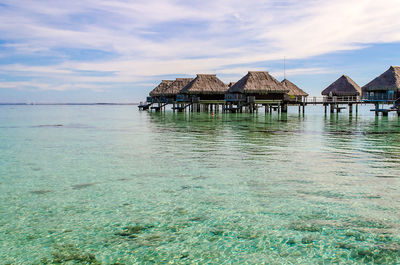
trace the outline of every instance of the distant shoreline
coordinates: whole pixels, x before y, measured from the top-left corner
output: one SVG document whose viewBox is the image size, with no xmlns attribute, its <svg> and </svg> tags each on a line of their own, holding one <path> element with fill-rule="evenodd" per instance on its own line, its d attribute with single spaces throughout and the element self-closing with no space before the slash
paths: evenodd
<svg viewBox="0 0 400 265">
<path fill-rule="evenodd" d="M 0 103 L 0 105 L 24 105 L 28 106 L 35 105 L 139 105 L 139 103 Z"/>
</svg>

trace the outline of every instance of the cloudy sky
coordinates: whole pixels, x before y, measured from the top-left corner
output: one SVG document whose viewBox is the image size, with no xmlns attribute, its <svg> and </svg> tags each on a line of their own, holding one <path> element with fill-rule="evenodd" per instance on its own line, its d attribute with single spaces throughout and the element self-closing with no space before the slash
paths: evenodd
<svg viewBox="0 0 400 265">
<path fill-rule="evenodd" d="M 279 80 L 283 79 L 283 58 L 286 57 L 287 77 L 312 95 L 319 95 L 321 90 L 343 74 L 347 74 L 362 86 L 392 65 L 400 65 L 400 0 L 249 0 L 245 1 L 233 0 L 116 0 L 112 1 L 98 0 L 0 0 L 0 102 L 139 102 L 162 79 L 173 79 L 177 77 L 193 76 L 197 73 L 215 73 L 225 82 L 236 81 L 250 70 L 267 70 Z"/>
</svg>

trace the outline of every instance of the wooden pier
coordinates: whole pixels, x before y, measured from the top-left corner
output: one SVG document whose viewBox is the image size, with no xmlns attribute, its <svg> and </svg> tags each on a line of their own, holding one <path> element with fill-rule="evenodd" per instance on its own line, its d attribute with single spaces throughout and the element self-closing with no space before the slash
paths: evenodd
<svg viewBox="0 0 400 265">
<path fill-rule="evenodd" d="M 144 102 L 140 102 L 139 106 L 137 107 L 141 110 L 147 110 L 151 107 L 152 103 Z"/>
<path fill-rule="evenodd" d="M 244 112 L 251 113 L 258 113 L 262 108 L 266 114 L 275 112 L 280 113 L 286 113 L 288 110 L 288 106 L 298 106 L 298 112 L 304 114 L 306 106 L 319 105 L 324 106 L 324 113 L 340 113 L 344 110 L 348 109 L 349 114 L 358 113 L 359 105 L 374 105 L 376 108 L 371 109 L 377 116 L 380 114 L 387 117 L 390 112 L 395 112 L 400 116 L 400 109 L 396 103 L 400 103 L 400 100 L 389 100 L 373 101 L 363 100 L 359 97 L 337 97 L 333 98 L 319 97 L 310 97 L 301 102 L 296 101 L 268 100 L 255 101 L 251 103 L 245 102 L 235 104 L 222 100 L 208 100 L 193 102 L 183 102 L 161 103 L 142 103 L 138 106 L 140 110 L 146 110 L 165 111 L 167 105 L 172 105 L 171 110 L 181 112 L 211 112 L 215 113 L 222 112 L 240 113 Z M 381 105 L 394 105 L 388 108 L 382 108 Z"/>
</svg>

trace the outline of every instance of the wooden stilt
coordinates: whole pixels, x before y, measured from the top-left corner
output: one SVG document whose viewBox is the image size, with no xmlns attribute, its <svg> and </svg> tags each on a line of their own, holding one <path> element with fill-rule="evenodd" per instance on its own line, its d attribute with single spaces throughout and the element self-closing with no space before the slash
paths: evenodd
<svg viewBox="0 0 400 265">
<path fill-rule="evenodd" d="M 283 104 L 282 107 L 282 111 L 283 113 L 287 113 L 288 109 L 288 108 L 287 104 Z"/>
</svg>

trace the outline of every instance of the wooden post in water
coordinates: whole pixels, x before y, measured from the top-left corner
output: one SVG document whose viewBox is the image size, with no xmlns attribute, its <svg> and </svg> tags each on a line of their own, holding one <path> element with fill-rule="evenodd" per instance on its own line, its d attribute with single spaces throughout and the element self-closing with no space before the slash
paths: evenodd
<svg viewBox="0 0 400 265">
<path fill-rule="evenodd" d="M 358 104 L 356 104 L 356 116 L 358 113 Z"/>
<path fill-rule="evenodd" d="M 288 108 L 287 104 L 283 104 L 282 107 L 282 111 L 283 113 L 287 113 L 288 112 Z"/>
<path fill-rule="evenodd" d="M 334 104 L 330 104 L 330 113 L 334 113 Z"/>
<path fill-rule="evenodd" d="M 302 108 L 302 112 L 304 116 L 305 113 L 305 103 L 301 104 L 303 105 Z"/>
<path fill-rule="evenodd" d="M 353 105 L 351 104 L 347 105 L 349 106 L 349 114 L 352 115 L 353 113 Z"/>
<path fill-rule="evenodd" d="M 379 103 L 375 103 L 375 116 L 378 116 L 379 114 L 378 110 L 379 108 Z"/>
<path fill-rule="evenodd" d="M 324 104 L 324 112 L 326 116 L 327 113 L 327 104 Z"/>
</svg>

